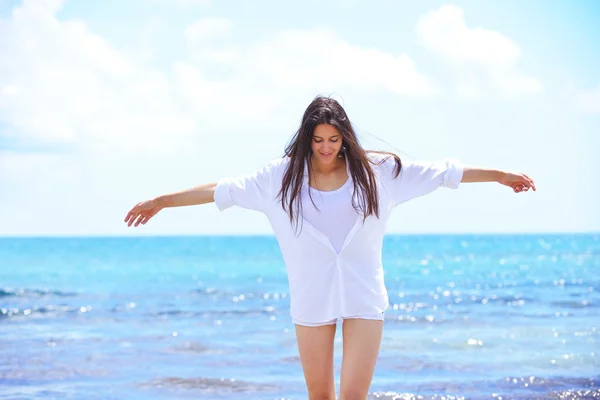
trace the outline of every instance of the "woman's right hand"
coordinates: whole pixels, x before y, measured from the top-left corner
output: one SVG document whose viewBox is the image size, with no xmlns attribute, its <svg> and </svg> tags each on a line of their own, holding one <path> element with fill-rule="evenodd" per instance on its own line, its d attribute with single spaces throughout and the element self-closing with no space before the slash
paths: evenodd
<svg viewBox="0 0 600 400">
<path fill-rule="evenodd" d="M 158 213 L 163 207 L 159 205 L 156 199 L 153 199 L 138 203 L 130 210 L 125 218 L 125 223 L 127 223 L 129 228 L 133 223 L 135 228 L 140 224 L 147 224 L 148 220 Z"/>
</svg>

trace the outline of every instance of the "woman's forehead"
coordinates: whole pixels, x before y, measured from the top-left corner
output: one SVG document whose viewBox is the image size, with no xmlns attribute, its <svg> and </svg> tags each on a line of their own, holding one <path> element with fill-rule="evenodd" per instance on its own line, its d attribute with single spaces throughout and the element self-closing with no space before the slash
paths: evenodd
<svg viewBox="0 0 600 400">
<path fill-rule="evenodd" d="M 324 138 L 340 135 L 340 133 L 335 126 L 328 124 L 320 124 L 315 127 L 313 134 L 313 136 L 318 136 Z"/>
</svg>

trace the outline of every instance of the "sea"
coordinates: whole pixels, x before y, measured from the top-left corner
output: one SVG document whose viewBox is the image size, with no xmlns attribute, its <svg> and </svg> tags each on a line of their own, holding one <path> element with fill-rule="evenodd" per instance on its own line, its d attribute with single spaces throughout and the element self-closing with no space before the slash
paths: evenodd
<svg viewBox="0 0 600 400">
<path fill-rule="evenodd" d="M 307 399 L 307 394 L 289 311 L 289 292 L 284 263 L 274 236 L 126 236 L 122 237 L 0 237 L 0 399 L 162 400 L 171 399 Z M 389 235 L 385 237 L 383 259 L 390 306 L 385 313 L 384 333 L 368 399 L 600 399 L 600 233 L 575 234 Z M 342 357 L 341 322 L 335 336 L 335 369 L 337 390 Z"/>
</svg>

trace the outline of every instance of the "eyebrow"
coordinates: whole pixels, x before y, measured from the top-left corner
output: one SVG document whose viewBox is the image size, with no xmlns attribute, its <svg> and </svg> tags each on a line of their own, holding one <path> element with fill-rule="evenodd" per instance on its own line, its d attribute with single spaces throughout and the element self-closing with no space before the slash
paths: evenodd
<svg viewBox="0 0 600 400">
<path fill-rule="evenodd" d="M 340 134 L 335 134 L 337 135 L 330 136 L 329 139 L 335 138 L 341 136 Z M 313 138 L 318 138 L 322 139 L 324 138 L 316 135 L 313 135 Z"/>
</svg>

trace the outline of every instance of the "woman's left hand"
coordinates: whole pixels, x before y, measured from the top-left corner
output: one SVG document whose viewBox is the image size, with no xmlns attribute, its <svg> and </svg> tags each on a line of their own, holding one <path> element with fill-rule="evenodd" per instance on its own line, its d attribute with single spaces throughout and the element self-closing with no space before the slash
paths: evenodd
<svg viewBox="0 0 600 400">
<path fill-rule="evenodd" d="M 498 182 L 501 184 L 512 188 L 515 193 L 526 192 L 531 188 L 534 192 L 536 189 L 535 184 L 533 180 L 525 174 L 519 173 L 504 172 Z"/>
</svg>

